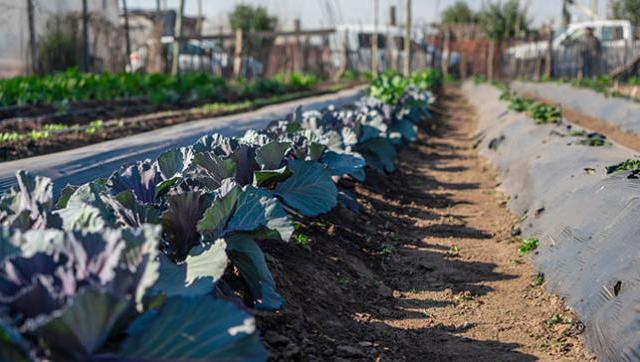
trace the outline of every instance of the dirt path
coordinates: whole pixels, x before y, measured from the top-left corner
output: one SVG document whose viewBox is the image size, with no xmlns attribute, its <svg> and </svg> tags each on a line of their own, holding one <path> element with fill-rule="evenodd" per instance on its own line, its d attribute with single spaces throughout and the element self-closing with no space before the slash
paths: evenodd
<svg viewBox="0 0 640 362">
<path fill-rule="evenodd" d="M 355 216 L 342 209 L 321 223 L 304 226 L 314 237 L 307 252 L 280 246 L 270 251 L 279 261 L 273 261 L 277 283 L 283 287 L 288 308 L 275 318 L 266 317 L 263 326 L 268 332 L 265 339 L 273 359 L 323 360 L 336 361 L 350 360 L 417 361 L 438 360 L 475 361 L 590 360 L 578 336 L 584 328 L 571 312 L 565 310 L 560 299 L 546 293 L 530 264 L 528 256 L 520 257 L 517 252 L 518 239 L 511 235 L 516 218 L 507 211 L 505 197 L 496 191 L 496 175 L 489 162 L 479 157 L 474 147 L 475 121 L 473 111 L 456 88 L 449 88 L 439 107 L 448 113 L 439 117 L 441 122 L 422 134 L 418 143 L 399 154 L 398 172 L 392 175 L 370 177 L 366 186 L 358 186 L 355 191 L 364 208 L 363 213 Z"/>
<path fill-rule="evenodd" d="M 512 236 L 515 217 L 507 211 L 505 197 L 496 191 L 496 174 L 488 161 L 479 157 L 473 146 L 476 126 L 473 111 L 456 89 L 449 89 L 443 108 L 449 113 L 433 136 L 423 138 L 415 148 L 402 154 L 400 167 L 408 177 L 404 197 L 422 200 L 411 204 L 413 212 L 398 216 L 412 221 L 414 225 L 405 235 L 406 239 L 422 242 L 402 244 L 392 264 L 393 277 L 389 281 L 398 291 L 395 295 L 403 317 L 382 319 L 383 323 L 405 330 L 434 328 L 429 352 L 440 358 L 469 358 L 488 360 L 526 360 L 530 358 L 584 360 L 583 347 L 576 338 L 563 334 L 576 334 L 581 325 L 569 323 L 576 318 L 563 309 L 562 301 L 544 291 L 527 257 L 520 257 L 517 252 L 518 240 Z M 442 337 L 438 330 L 450 331 L 456 338 Z M 412 271 L 414 265 L 423 265 L 425 273 Z"/>
</svg>

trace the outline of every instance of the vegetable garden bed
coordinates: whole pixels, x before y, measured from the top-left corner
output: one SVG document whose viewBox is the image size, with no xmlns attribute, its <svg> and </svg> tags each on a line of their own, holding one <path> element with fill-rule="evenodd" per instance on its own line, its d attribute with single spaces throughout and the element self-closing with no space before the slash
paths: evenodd
<svg viewBox="0 0 640 362">
<path fill-rule="evenodd" d="M 617 97 L 611 97 L 591 89 L 575 87 L 569 84 L 555 83 L 511 82 L 510 87 L 513 91 L 522 95 L 546 100 L 547 102 L 557 104 L 572 111 L 602 122 L 617 128 L 623 132 L 631 133 L 636 135 L 640 135 L 640 123 L 637 122 L 637 115 L 640 114 L 640 103 L 628 99 Z"/>
<path fill-rule="evenodd" d="M 316 86 L 309 90 L 297 91 L 285 94 L 234 103 L 208 103 L 198 106 L 184 109 L 159 111 L 162 107 L 153 106 L 141 107 L 136 106 L 123 110 L 116 105 L 108 106 L 116 110 L 113 114 L 110 110 L 99 110 L 105 120 L 100 119 L 87 123 L 74 123 L 70 124 L 56 123 L 49 123 L 41 119 L 29 126 L 30 121 L 21 118 L 11 124 L 5 124 L 6 128 L 11 129 L 7 132 L 0 132 L 0 162 L 30 157 L 64 150 L 144 132 L 163 127 L 201 119 L 233 114 L 255 110 L 268 105 L 281 103 L 298 99 L 332 93 L 354 86 L 353 82 L 342 84 L 323 84 Z M 168 109 L 172 109 L 176 106 L 169 106 Z"/>
<path fill-rule="evenodd" d="M 107 179 L 96 180 L 80 186 L 66 186 L 58 199 L 53 200 L 51 180 L 19 171 L 17 187 L 5 193 L 0 201 L 0 307 L 0 358 L 5 359 L 216 359 L 265 360 L 266 356 L 250 310 L 274 312 L 285 302 L 278 292 L 258 242 L 305 241 L 299 225 L 338 206 L 350 209 L 359 208 L 347 186 L 366 180 L 365 166 L 388 172 L 395 170 L 395 151 L 417 138 L 417 124 L 428 117 L 428 89 L 439 80 L 426 72 L 409 80 L 396 76 L 385 76 L 373 83 L 372 94 L 397 94 L 386 103 L 367 96 L 356 107 L 307 113 L 297 112 L 287 120 L 275 121 L 264 130 L 250 130 L 241 138 L 207 135 L 192 145 L 165 152 L 157 158 L 123 166 Z"/>
<path fill-rule="evenodd" d="M 638 283 L 640 272 L 636 266 L 640 257 L 636 252 L 639 229 L 637 221 L 640 216 L 637 200 L 640 196 L 640 188 L 635 175 L 637 162 L 622 162 L 633 157 L 633 152 L 614 143 L 596 144 L 581 142 L 590 132 L 563 121 L 540 125 L 526 114 L 508 110 L 509 102 L 499 101 L 500 91 L 491 86 L 466 83 L 464 89 L 480 115 L 480 152 L 497 165 L 503 189 L 510 197 L 509 206 L 515 214 L 522 215 L 521 228 L 523 235 L 535 237 L 539 244 L 534 261 L 540 269 L 551 291 L 566 297 L 567 304 L 575 310 L 584 323 L 586 339 L 590 348 L 603 360 L 634 360 L 640 350 L 636 326 L 640 317 L 636 308 L 636 302 L 640 289 Z M 545 92 L 544 97 L 562 102 L 564 98 L 556 93 L 561 89 L 566 90 L 565 97 L 588 91 L 580 90 L 572 93 L 564 86 L 555 85 L 554 93 Z M 590 104 L 590 99 L 584 99 L 579 103 L 585 107 L 597 107 L 599 103 Z M 523 88 L 515 84 L 512 88 L 523 94 Z M 536 84 L 532 86 L 548 88 L 546 84 Z"/>
</svg>

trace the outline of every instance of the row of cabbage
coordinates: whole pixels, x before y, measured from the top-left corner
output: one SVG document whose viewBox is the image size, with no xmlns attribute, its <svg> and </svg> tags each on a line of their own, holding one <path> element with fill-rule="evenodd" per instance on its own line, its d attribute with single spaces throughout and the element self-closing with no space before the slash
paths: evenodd
<svg viewBox="0 0 640 362">
<path fill-rule="evenodd" d="M 359 207 L 354 197 L 338 185 L 341 178 L 365 182 L 365 166 L 392 173 L 397 150 L 417 138 L 417 124 L 428 116 L 429 93 L 424 83 L 405 87 L 402 97 L 392 105 L 367 95 L 351 107 L 293 114 L 288 119 L 276 121 L 263 130 L 252 130 L 235 139 L 216 134 L 204 137 L 191 146 L 168 151 L 157 158 L 124 166 L 106 179 L 101 179 L 79 186 L 66 186 L 56 200 L 53 196 L 51 179 L 18 172 L 18 186 L 2 195 L 0 203 L 0 360 L 80 360 L 201 359 L 264 360 L 266 356 L 250 309 L 276 311 L 284 306 L 257 240 L 288 241 L 294 232 L 294 220 L 326 214 L 340 203 L 352 209 Z"/>
</svg>

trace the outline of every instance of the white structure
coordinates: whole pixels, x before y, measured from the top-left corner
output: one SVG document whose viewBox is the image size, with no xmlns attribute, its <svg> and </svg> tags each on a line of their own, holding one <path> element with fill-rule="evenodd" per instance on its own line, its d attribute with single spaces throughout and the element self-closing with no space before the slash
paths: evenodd
<svg viewBox="0 0 640 362">
<path fill-rule="evenodd" d="M 29 36 L 27 6 L 27 0 L 0 0 L 0 77 L 8 77 L 27 73 L 29 66 Z M 92 20 L 89 33 L 90 51 L 91 55 L 103 68 L 108 69 L 115 63 L 109 51 L 120 37 L 118 33 L 119 25 L 119 0 L 87 0 L 88 11 Z M 34 5 L 34 22 L 36 33 L 36 41 L 46 30 L 46 22 L 53 16 L 73 13 L 82 14 L 82 0 L 32 0 Z M 120 48 L 125 47 L 123 42 Z"/>
<path fill-rule="evenodd" d="M 594 35 L 601 41 L 602 45 L 614 48 L 623 48 L 632 46 L 636 40 L 632 24 L 626 20 L 595 20 L 583 22 L 573 23 L 564 31 L 556 35 L 552 42 L 552 47 L 554 51 L 575 43 L 584 35 L 587 28 L 593 29 Z M 548 41 L 538 41 L 524 44 L 512 47 L 507 50 L 508 54 L 516 59 L 527 60 L 536 59 L 545 56 L 548 48 Z"/>
</svg>

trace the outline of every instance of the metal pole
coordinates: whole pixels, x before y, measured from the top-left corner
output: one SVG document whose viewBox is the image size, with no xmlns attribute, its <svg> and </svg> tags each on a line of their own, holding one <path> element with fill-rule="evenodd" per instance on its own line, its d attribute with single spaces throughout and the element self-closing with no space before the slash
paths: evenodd
<svg viewBox="0 0 640 362">
<path fill-rule="evenodd" d="M 180 38 L 182 34 L 182 21 L 184 10 L 185 0 L 180 0 L 179 7 L 177 15 L 174 33 L 173 52 L 171 74 L 173 75 L 177 75 L 179 71 L 179 66 L 180 44 L 178 38 Z"/>
<path fill-rule="evenodd" d="M 88 28 L 88 15 L 87 0 L 82 0 L 82 22 L 83 26 L 82 41 L 83 56 L 82 57 L 82 67 L 83 71 L 88 72 L 89 70 L 89 51 Z"/>
<path fill-rule="evenodd" d="M 404 63 L 403 72 L 405 76 L 409 76 L 411 72 L 411 39 L 412 17 L 412 11 L 411 0 L 406 0 L 406 19 L 405 30 L 404 53 Z"/>
<path fill-rule="evenodd" d="M 372 36 L 371 41 L 372 39 L 371 50 L 371 70 L 374 77 L 378 75 L 378 20 L 379 4 L 379 0 L 374 0 L 374 27 Z"/>
<path fill-rule="evenodd" d="M 124 23 L 125 31 L 126 53 L 126 64 L 130 66 L 131 66 L 130 58 L 131 54 L 130 28 L 129 27 L 128 9 L 126 0 L 122 0 L 123 2 Z"/>
<path fill-rule="evenodd" d="M 38 67 L 37 52 L 35 36 L 36 37 L 35 31 L 34 18 L 34 13 L 33 0 L 27 0 L 28 28 L 29 26 L 29 45 L 31 58 L 30 69 L 30 73 L 34 74 L 38 73 Z"/>
</svg>

